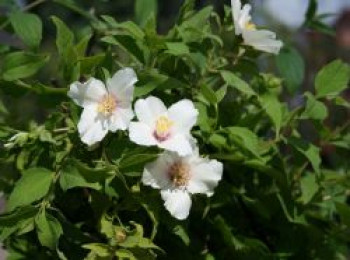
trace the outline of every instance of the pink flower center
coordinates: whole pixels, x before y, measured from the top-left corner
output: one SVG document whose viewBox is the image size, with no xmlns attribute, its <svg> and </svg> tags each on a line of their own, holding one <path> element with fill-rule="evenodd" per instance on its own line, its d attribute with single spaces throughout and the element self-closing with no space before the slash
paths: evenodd
<svg viewBox="0 0 350 260">
<path fill-rule="evenodd" d="M 169 138 L 170 134 L 171 127 L 174 125 L 174 122 L 169 119 L 168 117 L 164 116 L 160 116 L 157 120 L 155 124 L 155 127 L 154 136 L 157 140 L 161 142 L 166 140 Z"/>
</svg>

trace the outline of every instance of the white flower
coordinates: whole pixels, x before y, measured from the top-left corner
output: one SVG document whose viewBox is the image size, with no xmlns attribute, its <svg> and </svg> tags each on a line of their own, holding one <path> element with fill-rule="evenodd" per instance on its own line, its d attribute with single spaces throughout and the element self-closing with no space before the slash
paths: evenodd
<svg viewBox="0 0 350 260">
<path fill-rule="evenodd" d="M 214 189 L 222 178 L 223 168 L 223 164 L 215 160 L 210 160 L 206 158 L 201 158 L 197 152 L 191 155 L 185 157 L 181 157 L 177 154 L 172 152 L 165 152 L 155 161 L 146 165 L 143 173 L 142 180 L 143 184 L 161 190 L 161 197 L 165 202 L 165 206 L 172 216 L 180 220 L 186 219 L 188 217 L 191 205 L 192 204 L 190 194 L 196 194 L 200 193 L 205 194 L 209 197 L 213 195 Z"/>
<path fill-rule="evenodd" d="M 234 20 L 235 32 L 236 35 L 242 35 L 243 40 L 245 44 L 251 46 L 257 50 L 264 51 L 269 53 L 278 54 L 280 50 L 283 45 L 282 41 L 276 39 L 276 33 L 266 30 L 258 30 L 255 25 L 252 21 L 250 16 L 251 6 L 248 4 L 244 5 L 243 8 L 240 0 L 231 0 L 233 20 Z"/>
<path fill-rule="evenodd" d="M 75 82 L 71 84 L 68 96 L 78 105 L 84 108 L 78 125 L 78 130 L 82 141 L 90 146 L 102 140 L 109 131 L 114 132 L 118 130 L 127 130 L 131 120 L 134 116 L 131 103 L 133 98 L 134 85 L 137 81 L 137 77 L 133 69 L 129 68 L 125 68 L 115 73 L 111 79 L 108 79 L 106 85 L 99 80 L 92 78 L 85 83 Z"/>
<path fill-rule="evenodd" d="M 151 146 L 156 145 L 161 148 L 171 151 L 177 152 L 178 154 L 183 156 L 191 154 L 193 151 L 193 138 L 190 133 L 191 128 L 196 124 L 198 113 L 194 106 L 192 101 L 188 100 L 182 100 L 174 104 L 169 108 L 168 110 L 160 99 L 151 96 L 145 99 L 138 100 L 135 104 L 135 112 L 139 122 L 131 122 L 129 129 L 129 136 L 132 141 L 140 145 Z"/>
</svg>

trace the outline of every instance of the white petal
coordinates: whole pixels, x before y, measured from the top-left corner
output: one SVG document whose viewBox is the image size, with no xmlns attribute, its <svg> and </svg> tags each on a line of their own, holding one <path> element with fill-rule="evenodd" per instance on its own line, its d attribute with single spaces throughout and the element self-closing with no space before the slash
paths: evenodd
<svg viewBox="0 0 350 260">
<path fill-rule="evenodd" d="M 112 115 L 109 121 L 109 129 L 110 131 L 114 132 L 118 130 L 125 130 L 128 128 L 131 121 L 134 116 L 133 110 L 132 110 L 130 106 L 129 108 L 117 108 L 113 114 Z"/>
<path fill-rule="evenodd" d="M 249 45 L 258 50 L 267 52 L 269 53 L 278 54 L 280 50 L 283 45 L 282 41 L 278 40 L 276 40 L 276 34 L 273 32 L 266 30 L 254 30 L 252 31 L 248 30 L 243 32 L 243 37 L 245 44 Z"/>
<path fill-rule="evenodd" d="M 186 191 L 182 190 L 176 190 L 178 189 L 173 190 L 167 189 L 169 190 L 161 190 L 161 196 L 162 198 L 165 202 L 165 206 L 172 216 L 180 220 L 184 220 L 188 217 L 192 202 L 191 203 L 191 199 L 189 195 Z"/>
<path fill-rule="evenodd" d="M 119 102 L 131 102 L 133 98 L 134 86 L 134 85 L 138 80 L 135 71 L 131 68 L 125 68 L 116 72 L 112 78 L 107 80 L 107 87 L 109 92 L 115 95 Z"/>
<path fill-rule="evenodd" d="M 151 163 L 146 164 L 143 174 L 142 179 L 142 183 L 145 185 L 151 186 L 153 188 L 162 189 L 166 189 L 166 188 L 171 186 L 171 181 L 169 178 L 168 171 L 170 167 L 173 163 L 179 159 L 179 157 L 174 153 L 170 153 L 166 152 L 159 156 L 157 160 Z"/>
<path fill-rule="evenodd" d="M 189 155 L 193 153 L 192 139 L 191 136 L 182 134 L 177 134 L 173 136 L 172 136 L 168 139 L 165 141 L 157 143 L 159 147 L 169 151 L 177 152 L 180 156 L 184 156 Z"/>
<path fill-rule="evenodd" d="M 135 112 L 137 117 L 139 121 L 143 122 L 151 126 L 159 116 L 166 113 L 167 109 L 162 101 L 158 98 L 151 96 L 145 99 L 139 99 L 135 104 Z"/>
<path fill-rule="evenodd" d="M 131 122 L 129 128 L 129 136 L 130 140 L 137 144 L 142 145 L 149 146 L 156 145 L 157 143 L 156 139 L 154 138 L 153 133 L 151 127 L 144 123 L 140 122 Z"/>
<path fill-rule="evenodd" d="M 78 130 L 82 141 L 88 145 L 90 146 L 100 141 L 104 138 L 108 131 L 108 129 L 106 126 L 106 119 L 102 117 L 101 116 L 97 111 L 97 107 L 93 105 L 90 105 L 85 107 L 78 124 Z"/>
<path fill-rule="evenodd" d="M 222 177 L 223 171 L 223 164 L 215 160 L 211 160 L 203 158 L 198 157 L 198 155 L 195 155 L 190 158 L 189 163 L 191 166 L 191 178 L 188 184 L 187 188 L 189 192 L 193 194 L 198 193 L 202 193 L 208 196 L 212 196 L 214 192 L 214 188 L 215 188 Z"/>
<path fill-rule="evenodd" d="M 105 86 L 101 81 L 94 78 L 90 78 L 86 83 L 75 82 L 70 85 L 70 89 L 68 92 L 68 96 L 73 99 L 74 102 L 78 105 L 83 107 L 100 101 L 107 93 Z"/>
<path fill-rule="evenodd" d="M 168 110 L 168 112 L 169 118 L 175 122 L 175 126 L 177 130 L 185 133 L 189 133 L 193 126 L 196 124 L 198 116 L 198 111 L 194 106 L 193 102 L 189 100 L 182 100 L 172 105 Z"/>
</svg>

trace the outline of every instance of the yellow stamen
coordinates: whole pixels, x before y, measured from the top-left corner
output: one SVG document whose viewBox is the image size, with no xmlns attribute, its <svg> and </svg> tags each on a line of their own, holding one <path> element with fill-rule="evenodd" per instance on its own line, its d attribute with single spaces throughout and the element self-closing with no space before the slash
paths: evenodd
<svg viewBox="0 0 350 260">
<path fill-rule="evenodd" d="M 248 30 L 255 30 L 256 29 L 256 25 L 252 22 L 250 21 L 245 24 L 245 28 Z"/>
<path fill-rule="evenodd" d="M 115 109 L 117 105 L 115 98 L 111 95 L 106 95 L 101 101 L 99 104 L 97 109 L 99 113 L 103 113 L 104 115 L 108 115 L 112 113 Z"/>
<path fill-rule="evenodd" d="M 177 187 L 182 187 L 187 185 L 190 179 L 190 167 L 186 164 L 181 161 L 177 161 L 179 162 L 176 162 L 170 167 L 169 172 L 170 179 L 173 184 Z"/>
<path fill-rule="evenodd" d="M 173 125 L 174 123 L 168 117 L 164 116 L 161 116 L 157 119 L 156 124 L 156 134 L 159 136 L 164 136 L 168 134 L 170 129 Z"/>
</svg>

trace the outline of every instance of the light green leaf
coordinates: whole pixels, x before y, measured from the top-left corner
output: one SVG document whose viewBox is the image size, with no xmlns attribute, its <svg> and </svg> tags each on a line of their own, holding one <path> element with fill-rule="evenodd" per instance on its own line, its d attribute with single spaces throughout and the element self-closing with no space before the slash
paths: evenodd
<svg viewBox="0 0 350 260">
<path fill-rule="evenodd" d="M 189 48 L 185 43 L 179 42 L 167 42 L 166 45 L 167 49 L 165 52 L 172 55 L 177 56 L 181 56 L 185 55 L 190 54 L 190 52 Z"/>
<path fill-rule="evenodd" d="M 231 72 L 227 71 L 223 71 L 222 70 L 221 75 L 223 79 L 229 87 L 232 87 L 245 94 L 249 97 L 254 96 L 256 95 L 255 91 L 244 81 Z"/>
<path fill-rule="evenodd" d="M 158 7 L 157 0 L 136 0 L 135 3 L 135 18 L 138 24 L 142 26 L 144 26 L 151 15 L 156 16 Z"/>
<path fill-rule="evenodd" d="M 63 231 L 60 223 L 56 218 L 49 214 L 44 210 L 42 212 L 37 215 L 35 219 L 35 223 L 37 231 L 38 238 L 41 244 L 42 245 L 51 249 L 55 249 L 57 245 L 59 238 L 63 233 Z"/>
<path fill-rule="evenodd" d="M 301 202 L 302 202 L 305 204 L 309 203 L 317 192 L 318 192 L 319 188 L 319 186 L 317 182 L 316 181 L 316 177 L 315 175 L 310 173 L 305 176 L 301 178 L 300 182 L 302 194 L 300 198 Z"/>
<path fill-rule="evenodd" d="M 307 158 L 310 162 L 315 171 L 318 173 L 320 172 L 320 166 L 321 162 L 320 153 L 320 148 L 319 148 L 312 144 L 307 142 L 306 141 L 295 137 L 288 138 L 288 142 L 299 152 Z"/>
<path fill-rule="evenodd" d="M 315 82 L 316 92 L 316 98 L 329 97 L 335 97 L 342 91 L 347 88 L 349 82 L 350 76 L 350 66 L 340 60 L 335 60 L 327 65 L 317 74 Z"/>
<path fill-rule="evenodd" d="M 210 86 L 206 84 L 202 84 L 201 87 L 201 93 L 205 98 L 210 103 L 214 105 L 218 102 L 215 91 L 211 88 L 210 87 Z"/>
<path fill-rule="evenodd" d="M 276 131 L 276 136 L 278 136 L 282 124 L 283 114 L 282 105 L 277 96 L 270 93 L 263 95 L 259 97 L 260 102 L 263 108 L 266 112 L 268 116 L 269 116 L 275 127 Z"/>
<path fill-rule="evenodd" d="M 225 128 L 225 129 L 230 135 L 236 145 L 245 150 L 249 151 L 249 152 L 257 157 L 259 157 L 259 149 L 260 151 L 259 144 L 259 140 L 255 133 L 254 133 L 247 128 L 243 127 L 227 127 L 229 128 Z"/>
<path fill-rule="evenodd" d="M 101 186 L 97 177 L 99 176 L 93 176 L 93 174 L 85 173 L 85 174 L 81 171 L 79 171 L 75 165 L 67 164 L 61 171 L 59 182 L 61 187 L 64 191 L 77 187 L 84 187 L 93 189 L 97 190 L 101 189 Z"/>
<path fill-rule="evenodd" d="M 319 101 L 310 93 L 306 93 L 305 95 L 307 98 L 307 102 L 306 107 L 304 112 L 302 113 L 301 118 L 311 119 L 323 121 L 324 120 L 328 117 L 328 110 L 325 104 Z"/>
<path fill-rule="evenodd" d="M 286 48 L 283 48 L 279 54 L 276 58 L 276 64 L 279 71 L 285 80 L 287 88 L 290 93 L 294 93 L 299 90 L 300 87 L 304 80 L 305 74 L 305 64 L 303 58 L 299 52 L 295 48 L 290 47 Z"/>
<path fill-rule="evenodd" d="M 37 15 L 28 13 L 16 12 L 10 15 L 10 21 L 16 33 L 22 40 L 26 45 L 32 48 L 36 48 L 39 47 L 42 37 L 42 24 L 41 20 Z"/>
<path fill-rule="evenodd" d="M 8 211 L 13 211 L 16 207 L 28 205 L 35 201 L 36 201 L 44 197 L 48 192 L 50 188 L 51 184 L 53 180 L 54 173 L 44 168 L 32 168 L 25 171 L 20 179 L 16 184 L 9 198 L 7 206 Z"/>
<path fill-rule="evenodd" d="M 73 46 L 74 42 L 74 36 L 72 32 L 68 27 L 63 21 L 56 17 L 52 17 L 53 22 L 56 26 L 57 33 L 56 38 L 56 44 L 58 51 L 61 56 L 66 56 L 69 50 Z"/>
<path fill-rule="evenodd" d="M 24 52 L 20 51 L 21 52 L 13 52 L 5 56 L 3 60 L 2 75 L 3 79 L 7 81 L 12 81 L 20 79 L 27 78 L 34 75 L 41 68 L 48 62 L 50 56 L 44 55 L 39 55 Z"/>
</svg>

